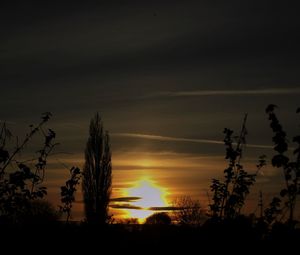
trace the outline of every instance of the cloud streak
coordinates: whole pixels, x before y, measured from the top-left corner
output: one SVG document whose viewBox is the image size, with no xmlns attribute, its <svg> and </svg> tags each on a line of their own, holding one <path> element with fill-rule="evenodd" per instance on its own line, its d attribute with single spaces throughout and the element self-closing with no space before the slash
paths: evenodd
<svg viewBox="0 0 300 255">
<path fill-rule="evenodd" d="M 200 90 L 186 91 L 164 92 L 159 93 L 158 95 L 162 96 L 171 97 L 184 97 L 205 96 L 232 96 L 253 95 L 285 95 L 296 94 L 300 94 L 300 88 L 270 88 L 266 89 L 261 89 L 239 90 Z"/>
<path fill-rule="evenodd" d="M 114 204 L 109 206 L 112 208 L 117 209 L 130 209 L 139 210 L 143 210 L 143 208 L 138 206 L 136 206 L 129 204 Z"/>
<path fill-rule="evenodd" d="M 119 198 L 113 198 L 109 200 L 112 202 L 134 202 L 141 199 L 141 197 L 117 197 Z"/>
<path fill-rule="evenodd" d="M 160 141 L 180 142 L 199 143 L 204 144 L 208 144 L 223 145 L 224 143 L 223 141 L 207 139 L 198 139 L 190 138 L 172 137 L 168 136 L 152 135 L 148 134 L 132 133 L 113 133 L 110 135 L 118 137 L 125 137 L 139 139 L 153 140 Z M 251 144 L 247 144 L 247 147 L 253 148 L 268 149 L 272 149 L 273 147 L 274 146 L 267 145 Z"/>
</svg>

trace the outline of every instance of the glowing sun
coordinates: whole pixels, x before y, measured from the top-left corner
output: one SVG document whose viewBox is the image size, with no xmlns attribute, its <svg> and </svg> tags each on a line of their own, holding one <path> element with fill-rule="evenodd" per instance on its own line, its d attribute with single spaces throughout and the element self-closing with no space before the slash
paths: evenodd
<svg viewBox="0 0 300 255">
<path fill-rule="evenodd" d="M 156 184 L 151 180 L 146 178 L 140 180 L 132 187 L 125 190 L 124 195 L 131 197 L 139 197 L 139 199 L 130 204 L 136 207 L 138 207 L 141 209 L 128 209 L 126 217 L 133 218 L 137 218 L 140 223 L 141 223 L 149 216 L 155 212 L 149 208 L 154 207 L 165 207 L 169 205 L 167 201 L 166 196 L 168 194 L 166 189 L 161 187 Z"/>
</svg>

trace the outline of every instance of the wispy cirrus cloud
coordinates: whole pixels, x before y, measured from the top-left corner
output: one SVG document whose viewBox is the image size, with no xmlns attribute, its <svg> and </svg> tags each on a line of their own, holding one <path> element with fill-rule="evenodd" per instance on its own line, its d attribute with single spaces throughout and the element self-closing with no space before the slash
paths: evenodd
<svg viewBox="0 0 300 255">
<path fill-rule="evenodd" d="M 300 88 L 269 88 L 265 89 L 257 89 L 235 90 L 203 90 L 181 91 L 169 91 L 161 92 L 157 94 L 158 96 L 175 97 L 183 97 L 204 96 L 231 96 L 252 95 L 283 95 L 296 94 L 300 94 Z"/>
<path fill-rule="evenodd" d="M 15 122 L 9 121 L 0 119 L 0 124 L 4 123 L 7 124 L 15 125 L 17 123 Z"/>
<path fill-rule="evenodd" d="M 149 134 L 133 133 L 113 133 L 110 135 L 115 136 L 119 136 L 123 137 L 136 138 L 152 140 L 164 141 L 183 142 L 187 142 L 204 143 L 219 144 L 223 144 L 223 142 L 221 141 L 205 139 L 200 139 L 182 138 L 166 136 L 154 135 Z"/>
<path fill-rule="evenodd" d="M 186 142 L 195 143 L 208 144 L 223 145 L 224 143 L 223 141 L 207 139 L 187 138 L 176 137 L 164 136 L 147 134 L 133 133 L 113 133 L 110 135 L 114 136 L 125 137 L 139 139 L 155 140 L 160 141 L 180 142 Z M 274 147 L 269 145 L 251 144 L 247 144 L 247 147 L 254 148 L 268 149 L 272 149 Z"/>
</svg>

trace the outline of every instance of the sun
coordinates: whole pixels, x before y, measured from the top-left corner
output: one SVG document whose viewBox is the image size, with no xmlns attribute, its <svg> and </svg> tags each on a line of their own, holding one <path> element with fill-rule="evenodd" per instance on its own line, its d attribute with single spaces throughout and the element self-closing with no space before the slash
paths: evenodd
<svg viewBox="0 0 300 255">
<path fill-rule="evenodd" d="M 140 223 L 141 223 L 149 216 L 155 212 L 149 208 L 156 207 L 164 207 L 168 206 L 168 203 L 166 197 L 168 193 L 166 189 L 159 186 L 153 181 L 147 177 L 142 179 L 138 180 L 134 186 L 125 190 L 124 195 L 131 197 L 139 197 L 140 199 L 131 203 L 131 205 L 141 208 L 139 209 L 131 209 L 127 210 L 127 217 L 132 218 L 137 218 Z"/>
</svg>

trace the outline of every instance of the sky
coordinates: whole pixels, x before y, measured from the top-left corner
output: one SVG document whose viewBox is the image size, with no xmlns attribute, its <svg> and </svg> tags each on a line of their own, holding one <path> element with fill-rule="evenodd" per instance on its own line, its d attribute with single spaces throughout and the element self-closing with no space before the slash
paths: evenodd
<svg viewBox="0 0 300 255">
<path fill-rule="evenodd" d="M 162 187 L 169 189 L 169 200 L 181 195 L 189 195 L 207 204 L 206 196 L 211 178 L 221 175 L 227 163 L 224 159 L 223 132 L 224 127 L 239 131 L 244 114 L 248 113 L 248 144 L 244 160 L 249 169 L 254 171 L 257 158 L 262 154 L 272 155 L 272 136 L 267 117 L 264 111 L 268 104 L 273 103 L 279 106 L 278 114 L 291 140 L 299 129 L 299 119 L 295 112 L 299 104 L 300 85 L 299 68 L 300 55 L 298 34 L 300 23 L 296 7 L 289 1 L 274 2 L 264 1 L 185 1 L 99 1 L 95 3 L 48 3 L 44 2 L 0 3 L 0 86 L 1 90 L 0 119 L 6 121 L 14 132 L 21 135 L 25 133 L 28 125 L 37 122 L 42 112 L 49 111 L 54 114 L 49 126 L 57 132 L 57 139 L 61 144 L 51 159 L 48 176 L 50 200 L 56 201 L 60 187 L 68 173 L 64 166 L 82 165 L 90 118 L 99 110 L 103 119 L 105 128 L 110 131 L 113 156 L 114 196 L 121 196 L 140 179 L 147 176 Z M 269 167 L 259 179 L 257 190 L 263 187 L 266 194 L 272 194 L 282 185 L 280 171 Z"/>
</svg>

